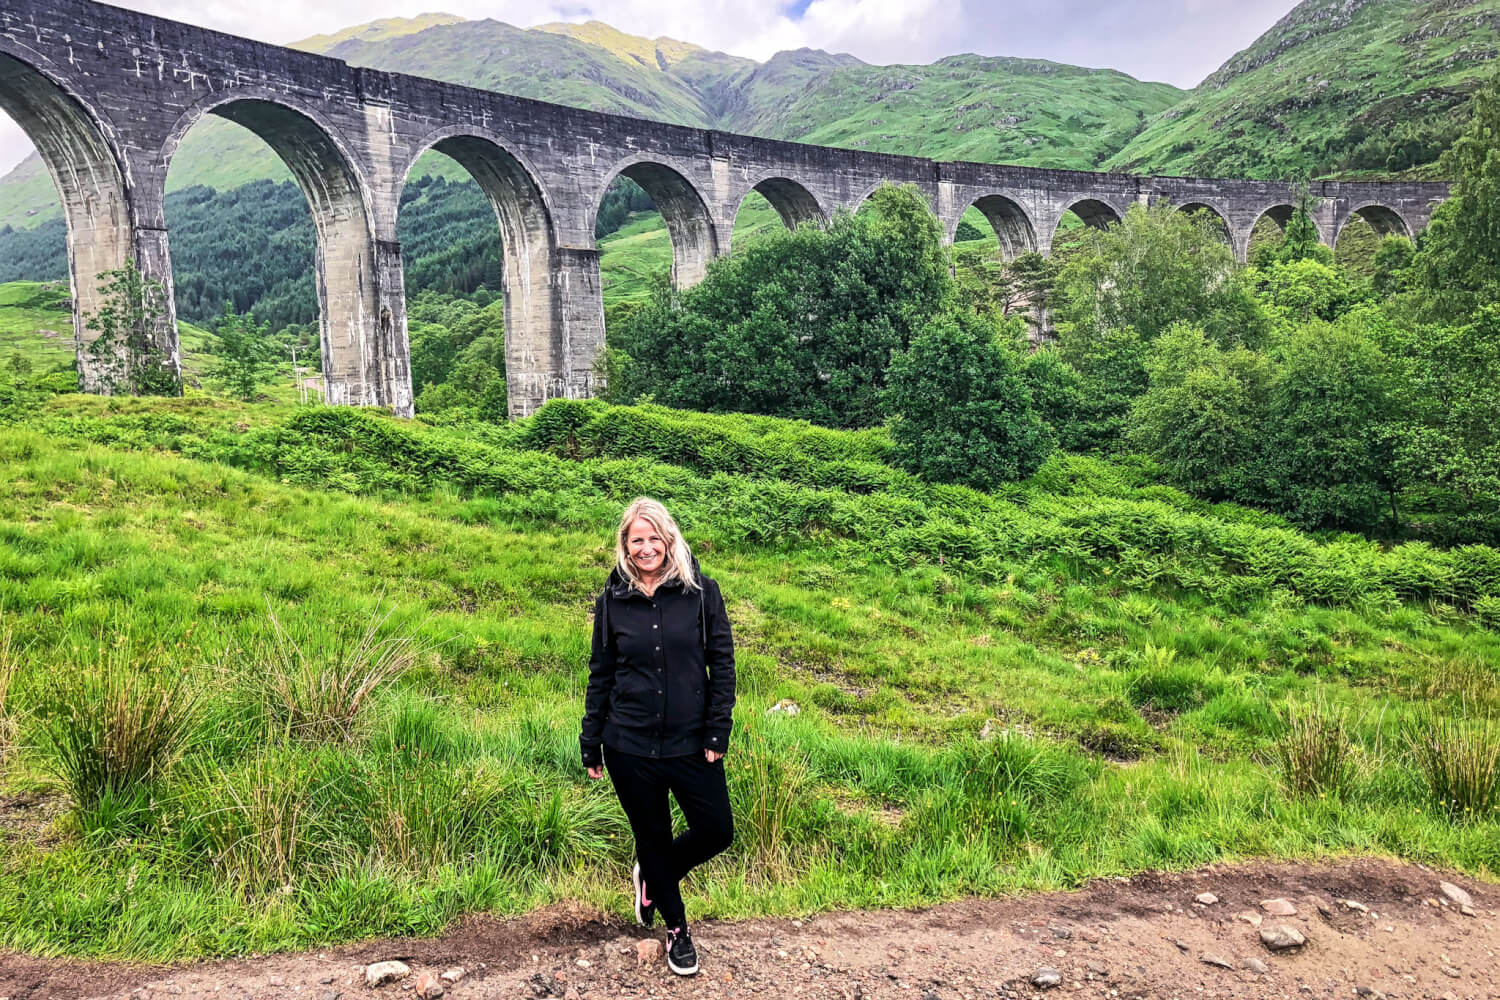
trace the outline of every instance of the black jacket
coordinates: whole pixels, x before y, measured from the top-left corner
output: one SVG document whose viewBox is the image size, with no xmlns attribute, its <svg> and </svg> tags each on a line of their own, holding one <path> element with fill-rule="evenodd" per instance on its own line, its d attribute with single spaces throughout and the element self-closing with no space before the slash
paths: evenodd
<svg viewBox="0 0 1500 1000">
<path fill-rule="evenodd" d="M 735 665 L 731 630 L 718 584 L 699 573 L 695 560 L 692 569 L 702 589 L 690 592 L 679 581 L 661 585 L 650 599 L 632 585 L 616 567 L 595 603 L 592 648 L 580 741 L 584 766 L 599 766 L 602 744 L 627 753 L 662 758 L 699 753 L 706 749 L 724 752 L 728 749 L 735 695 Z"/>
</svg>

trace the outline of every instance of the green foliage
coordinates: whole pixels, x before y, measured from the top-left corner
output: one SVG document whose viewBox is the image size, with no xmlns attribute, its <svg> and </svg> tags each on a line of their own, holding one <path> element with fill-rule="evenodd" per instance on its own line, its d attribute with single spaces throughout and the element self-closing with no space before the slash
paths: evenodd
<svg viewBox="0 0 1500 1000">
<path fill-rule="evenodd" d="M 165 289 L 159 281 L 144 277 L 131 259 L 122 268 L 99 273 L 101 306 L 85 318 L 85 323 L 95 335 L 87 347 L 99 386 L 107 394 L 124 393 L 135 395 L 181 395 L 182 388 L 177 359 L 161 341 L 169 315 Z"/>
<path fill-rule="evenodd" d="M 1415 266 L 1421 275 L 1427 299 L 1425 312 L 1435 318 L 1452 320 L 1466 316 L 1480 304 L 1500 299 L 1500 174 L 1500 158 L 1495 155 L 1500 143 L 1500 75 L 1476 92 L 1472 101 L 1473 117 L 1463 134 L 1443 156 L 1440 169 L 1452 180 L 1451 198 L 1437 209 L 1419 245 Z"/>
<path fill-rule="evenodd" d="M 1264 435 L 1271 379 L 1270 363 L 1265 357 L 1239 346 L 1228 351 L 1211 342 L 1201 329 L 1182 324 L 1170 329 L 1155 342 L 1146 364 L 1150 388 L 1133 402 L 1130 420 L 1130 441 L 1161 464 L 1169 480 L 1194 494 L 1217 499 L 1238 497 L 1246 484 L 1242 479 L 1265 451 Z"/>
<path fill-rule="evenodd" d="M 260 386 L 273 381 L 276 376 L 277 351 L 269 336 L 269 325 L 265 323 L 257 325 L 252 314 L 242 315 L 235 313 L 231 305 L 226 304 L 215 331 L 219 340 L 216 363 L 207 370 L 206 375 L 221 384 L 233 397 L 247 402 L 254 399 Z"/>
<path fill-rule="evenodd" d="M 666 404 L 714 411 L 731 410 L 803 418 L 837 426 L 869 425 L 881 420 L 880 394 L 892 351 L 903 349 L 948 295 L 951 282 L 937 221 L 916 189 L 886 186 L 871 197 L 872 213 L 839 216 L 825 229 L 809 227 L 769 235 L 712 264 L 703 283 L 677 294 L 662 281 L 649 305 L 631 313 L 618 330 L 611 330 L 611 345 L 624 355 L 611 387 L 612 398 L 626 400 L 647 396 Z"/>
<path fill-rule="evenodd" d="M 565 896 L 624 913 L 629 831 L 607 788 L 588 782 L 575 762 L 580 666 L 588 654 L 584 608 L 609 566 L 608 539 L 622 503 L 644 491 L 665 497 L 729 599 L 739 645 L 741 697 L 727 773 L 742 835 L 728 855 L 698 876 L 704 917 L 898 904 L 1057 885 L 1098 874 L 1196 866 L 1222 852 L 1315 855 L 1371 842 L 1472 871 L 1495 862 L 1493 815 L 1458 826 L 1431 813 L 1416 763 L 1379 751 L 1383 734 L 1482 686 L 1500 657 L 1500 640 L 1465 611 L 1500 590 L 1500 560 L 1492 550 L 1315 540 L 1257 512 L 1205 503 L 1158 484 L 1152 464 L 1054 454 L 1033 479 L 991 494 L 927 482 L 888 465 L 893 445 L 884 429 L 844 432 L 784 420 L 558 400 L 515 424 L 407 421 L 349 409 L 234 404 L 222 399 L 124 400 L 69 396 L 0 429 L 0 596 L 25 657 L 10 699 L 23 724 L 43 703 L 46 675 L 90 667 L 98 636 L 148 628 L 166 658 L 158 666 L 196 693 L 202 723 L 155 797 L 106 804 L 34 850 L 23 828 L 0 875 L 0 936 L 5 946 L 151 959 L 323 945 L 378 935 L 436 931 L 470 911 L 521 912 Z M 284 631 L 311 662 L 345 662 L 319 652 L 395 609 L 384 634 L 409 634 L 422 648 L 407 671 L 368 693 L 353 726 L 315 741 L 274 705 L 268 596 Z M 1321 694 L 1351 710 L 1350 756 L 1380 762 L 1339 800 L 1305 802 L 1279 793 L 1267 700 L 1314 701 Z M 9 756 L 1 790 L 47 787 L 37 754 Z M 796 719 L 765 714 L 782 697 L 803 706 Z M 89 517 L 57 498 L 87 498 Z"/>
<path fill-rule="evenodd" d="M 1266 335 L 1267 321 L 1231 252 L 1210 219 L 1182 214 L 1164 203 L 1148 209 L 1133 205 L 1122 224 L 1103 231 L 1089 231 L 1083 245 L 1062 270 L 1052 304 L 1057 321 L 1060 355 L 1083 376 L 1086 411 L 1079 414 L 1078 443 L 1103 450 L 1118 446 L 1130 405 L 1147 387 L 1146 359 L 1153 341 L 1176 323 L 1188 323 L 1201 329 L 1220 346 L 1259 345 Z"/>
<path fill-rule="evenodd" d="M 1014 326 L 998 328 L 992 321 L 970 312 L 951 312 L 937 317 L 911 341 L 910 347 L 892 356 L 884 402 L 892 417 L 893 462 L 934 481 L 960 483 L 984 490 L 1031 476 L 1055 445 L 1055 438 L 1035 408 Z"/>
</svg>

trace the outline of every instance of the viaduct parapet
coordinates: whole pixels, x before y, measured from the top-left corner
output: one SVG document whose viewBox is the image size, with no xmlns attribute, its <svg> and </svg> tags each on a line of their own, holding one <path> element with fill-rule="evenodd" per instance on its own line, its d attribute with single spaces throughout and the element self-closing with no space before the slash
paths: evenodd
<svg viewBox="0 0 1500 1000">
<path fill-rule="evenodd" d="M 206 114 L 227 118 L 255 132 L 285 160 L 308 200 L 317 236 L 316 274 L 324 374 L 330 402 L 387 407 L 410 416 L 413 401 L 397 215 L 408 174 L 419 155 L 434 148 L 464 165 L 493 205 L 503 244 L 506 360 L 511 413 L 525 416 L 551 396 L 591 396 L 605 333 L 595 218 L 606 187 L 620 174 L 636 180 L 657 203 L 672 239 L 672 280 L 681 288 L 701 280 L 710 259 L 728 252 L 737 209 L 751 190 L 764 194 L 789 227 L 857 208 L 882 182 L 913 183 L 926 194 L 950 241 L 965 210 L 976 205 L 992 223 L 1005 254 L 1050 250 L 1060 220 L 1070 210 L 1095 227 L 1121 218 L 1131 204 L 1164 201 L 1217 214 L 1239 259 L 1246 258 L 1252 229 L 1262 216 L 1289 221 L 1297 194 L 1292 184 L 1237 180 L 1132 176 L 931 160 L 783 142 L 603 114 L 366 68 L 84 0 L 6 0 L 0 12 L 0 105 L 34 141 L 59 190 L 65 211 L 81 384 L 87 391 L 106 391 L 85 318 L 101 305 L 100 273 L 133 261 L 171 291 L 170 240 L 163 209 L 166 175 L 182 136 Z M 1446 183 L 1325 183 L 1313 185 L 1320 238 L 1331 245 L 1356 214 L 1384 233 L 1416 233 L 1448 193 Z M 176 358 L 176 319 L 168 314 L 156 334 Z"/>
</svg>

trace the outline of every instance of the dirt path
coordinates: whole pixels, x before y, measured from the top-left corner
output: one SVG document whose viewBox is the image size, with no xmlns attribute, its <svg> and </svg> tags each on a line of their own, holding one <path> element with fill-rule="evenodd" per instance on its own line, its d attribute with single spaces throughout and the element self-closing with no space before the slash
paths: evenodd
<svg viewBox="0 0 1500 1000">
<path fill-rule="evenodd" d="M 695 928 L 703 972 L 692 980 L 677 979 L 659 961 L 639 965 L 637 944 L 649 935 L 613 918 L 560 906 L 509 922 L 474 917 L 437 939 L 369 942 L 312 954 L 284 955 L 162 968 L 0 955 L 0 1000 L 89 997 L 341 1000 L 414 997 L 419 974 L 463 967 L 468 973 L 446 992 L 452 1000 L 646 997 L 952 1000 L 1043 996 L 1119 998 L 1284 997 L 1500 998 L 1500 887 L 1453 877 L 1472 897 L 1471 917 L 1439 889 L 1445 876 L 1419 866 L 1367 859 L 1325 865 L 1255 864 L 1096 882 L 1082 891 L 949 904 L 918 912 L 890 911 L 829 914 L 803 922 L 780 920 L 704 923 Z M 402 979 L 370 990 L 363 982 L 366 964 L 395 958 L 412 970 Z M 1307 938 L 1304 946 L 1274 953 L 1261 941 L 1261 929 L 1293 927 Z M 1062 982 L 1048 990 L 1031 985 L 1044 966 L 1056 971 Z M 1295 914 L 1273 916 L 1262 904 L 1277 897 L 1291 903 Z M 1196 898 L 1210 892 L 1218 901 L 1205 905 Z"/>
</svg>

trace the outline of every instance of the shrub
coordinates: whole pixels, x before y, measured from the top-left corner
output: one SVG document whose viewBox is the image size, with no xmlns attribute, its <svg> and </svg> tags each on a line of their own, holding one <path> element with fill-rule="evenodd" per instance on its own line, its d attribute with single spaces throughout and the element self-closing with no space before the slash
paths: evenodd
<svg viewBox="0 0 1500 1000">
<path fill-rule="evenodd" d="M 40 749 L 44 766 L 64 784 L 75 805 L 84 812 L 102 803 L 117 803 L 136 796 L 162 777 L 188 743 L 193 731 L 198 696 L 185 685 L 183 673 L 130 666 L 123 653 L 114 653 L 99 664 L 68 670 L 47 684 L 38 712 Z"/>
<path fill-rule="evenodd" d="M 1272 749 L 1283 783 L 1291 794 L 1306 797 L 1314 794 L 1343 795 L 1352 780 L 1350 741 L 1345 712 L 1320 701 L 1306 704 L 1288 704 L 1279 714 L 1279 725 Z"/>
<path fill-rule="evenodd" d="M 909 349 L 892 356 L 884 404 L 894 418 L 891 433 L 895 446 L 894 461 L 910 471 L 936 481 L 988 489 L 1032 475 L 1055 445 L 1055 437 L 1034 406 L 1019 352 L 999 339 L 1015 333 L 997 329 L 991 322 L 973 314 L 949 313 L 934 320 L 914 338 Z"/>
<path fill-rule="evenodd" d="M 1457 820 L 1478 820 L 1491 818 L 1500 807 L 1500 724 L 1492 718 L 1469 718 L 1431 715 L 1407 727 L 1406 738 L 1433 805 Z"/>
</svg>

